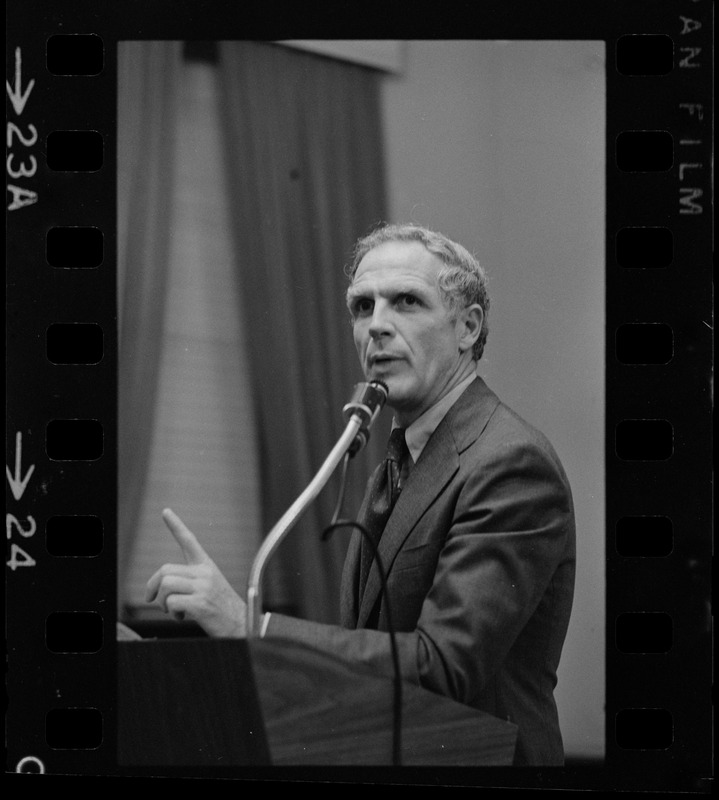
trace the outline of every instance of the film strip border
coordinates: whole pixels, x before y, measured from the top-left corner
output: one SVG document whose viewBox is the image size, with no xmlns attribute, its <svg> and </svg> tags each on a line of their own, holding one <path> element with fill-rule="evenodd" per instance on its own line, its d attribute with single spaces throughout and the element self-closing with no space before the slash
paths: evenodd
<svg viewBox="0 0 719 800">
<path fill-rule="evenodd" d="M 115 557 L 117 352 L 115 278 L 115 155 L 116 43 L 123 39 L 189 39 L 247 38 L 248 28 L 222 2 L 214 5 L 218 13 L 197 21 L 182 4 L 125 4 L 123 10 L 29 2 L 12 14 L 7 38 L 8 340 L 7 488 L 8 768 L 20 772 L 105 775 L 116 773 Z M 569 769 L 551 774 L 553 786 L 704 790 L 711 771 L 711 612 L 709 607 L 711 548 L 711 326 L 712 6 L 703 0 L 664 4 L 629 3 L 591 11 L 560 2 L 552 19 L 530 8 L 512 19 L 499 6 L 485 38 L 605 39 L 607 47 L 607 485 L 607 654 L 606 761 L 598 770 Z M 546 780 L 532 771 L 492 777 L 492 785 L 546 785 Z M 357 38 L 357 29 L 339 26 L 331 38 Z M 293 19 L 291 39 L 304 36 Z"/>
<path fill-rule="evenodd" d="M 707 215 L 711 213 L 711 100 L 698 76 L 711 59 L 710 21 L 697 16 L 698 3 L 676 4 L 671 26 L 640 35 L 625 35 L 608 44 L 609 94 L 620 93 L 622 99 L 608 115 L 607 318 L 607 576 L 608 580 L 607 623 L 607 756 L 615 766 L 636 764 L 635 752 L 647 773 L 671 767 L 678 774 L 701 775 L 701 753 L 706 756 L 711 727 L 710 599 L 711 529 L 710 522 L 711 404 L 710 352 L 712 335 L 711 275 L 712 247 Z M 682 668 L 691 661 L 692 675 L 688 682 Z"/>
<path fill-rule="evenodd" d="M 115 636 L 116 400 L 116 355 L 114 271 L 115 150 L 112 127 L 115 78 L 102 36 L 62 35 L 61 19 L 53 27 L 59 35 L 38 35 L 39 16 L 29 16 L 14 37 L 8 30 L 6 100 L 6 173 L 8 357 L 6 554 L 8 668 L 8 720 L 10 770 L 86 775 L 88 765 L 98 775 L 111 758 L 100 755 L 112 742 L 115 677 L 113 640 Z"/>
</svg>

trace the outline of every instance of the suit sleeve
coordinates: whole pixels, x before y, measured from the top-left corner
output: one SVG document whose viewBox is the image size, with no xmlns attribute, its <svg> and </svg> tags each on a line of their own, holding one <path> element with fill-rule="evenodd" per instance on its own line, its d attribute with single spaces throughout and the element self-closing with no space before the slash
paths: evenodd
<svg viewBox="0 0 719 800">
<path fill-rule="evenodd" d="M 460 468 L 444 499 L 452 513 L 432 582 L 413 631 L 397 633 L 402 678 L 469 705 L 495 673 L 520 635 L 542 636 L 541 627 L 529 624 L 551 588 L 552 577 L 560 563 L 573 555 L 573 515 L 571 495 L 562 467 L 548 443 L 532 435 L 506 436 L 506 430 L 501 437 L 484 436 L 460 456 Z M 272 615 L 267 634 L 303 640 L 352 662 L 363 664 L 388 677 L 393 674 L 389 635 L 375 630 L 352 630 Z"/>
</svg>

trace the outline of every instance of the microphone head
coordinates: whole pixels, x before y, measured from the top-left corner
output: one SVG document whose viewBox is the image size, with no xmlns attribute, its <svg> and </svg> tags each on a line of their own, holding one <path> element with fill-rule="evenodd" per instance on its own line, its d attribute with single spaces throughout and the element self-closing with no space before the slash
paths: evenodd
<svg viewBox="0 0 719 800">
<path fill-rule="evenodd" d="M 374 380 L 368 383 L 357 384 L 352 398 L 343 408 L 343 412 L 348 422 L 353 416 L 358 416 L 361 421 L 360 427 L 348 451 L 351 458 L 364 448 L 370 438 L 369 429 L 384 405 L 388 396 L 388 388 L 384 382 L 378 380 Z"/>
<path fill-rule="evenodd" d="M 384 405 L 388 397 L 388 388 L 384 382 L 379 380 L 374 380 L 367 383 L 357 384 L 351 400 L 343 408 L 343 413 L 348 420 L 355 414 L 359 415 L 362 421 L 362 428 L 369 428 L 374 421 Z"/>
</svg>

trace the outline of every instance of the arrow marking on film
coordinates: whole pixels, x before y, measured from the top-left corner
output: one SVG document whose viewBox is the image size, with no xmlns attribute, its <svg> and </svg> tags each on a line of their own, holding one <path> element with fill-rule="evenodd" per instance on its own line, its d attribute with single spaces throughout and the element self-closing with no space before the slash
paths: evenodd
<svg viewBox="0 0 719 800">
<path fill-rule="evenodd" d="M 21 466 L 22 454 L 22 433 L 17 431 L 16 436 L 15 469 L 15 473 L 12 475 L 9 468 L 6 464 L 6 475 L 16 502 L 20 500 L 35 468 L 35 464 L 30 466 L 24 478 L 22 478 L 22 470 Z"/>
</svg>

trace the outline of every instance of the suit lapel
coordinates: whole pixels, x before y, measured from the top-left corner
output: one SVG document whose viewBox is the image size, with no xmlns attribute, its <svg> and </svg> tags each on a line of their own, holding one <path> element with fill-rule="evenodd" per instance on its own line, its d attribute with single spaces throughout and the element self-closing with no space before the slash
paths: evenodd
<svg viewBox="0 0 719 800">
<path fill-rule="evenodd" d="M 428 507 L 436 498 L 456 472 L 458 467 L 458 456 L 450 437 L 443 435 L 438 428 L 428 442 L 399 497 L 380 540 L 379 557 L 387 573 L 397 553 L 416 524 Z M 371 566 L 358 615 L 357 627 L 363 627 L 374 606 L 382 586 L 378 567 L 376 561 Z"/>
<path fill-rule="evenodd" d="M 428 441 L 411 473 L 394 508 L 380 541 L 379 556 L 387 573 L 397 553 L 427 508 L 433 503 L 456 473 L 459 467 L 459 454 L 480 435 L 499 401 L 481 378 L 477 378 L 460 397 L 441 422 Z M 361 605 L 357 614 L 357 627 L 362 627 L 366 622 L 382 588 L 378 565 L 373 563 L 368 578 Z M 345 569 L 354 571 L 344 575 L 343 586 L 354 586 L 356 594 L 358 540 L 354 549 Z M 356 608 L 356 601 L 352 600 L 352 608 Z"/>
</svg>

